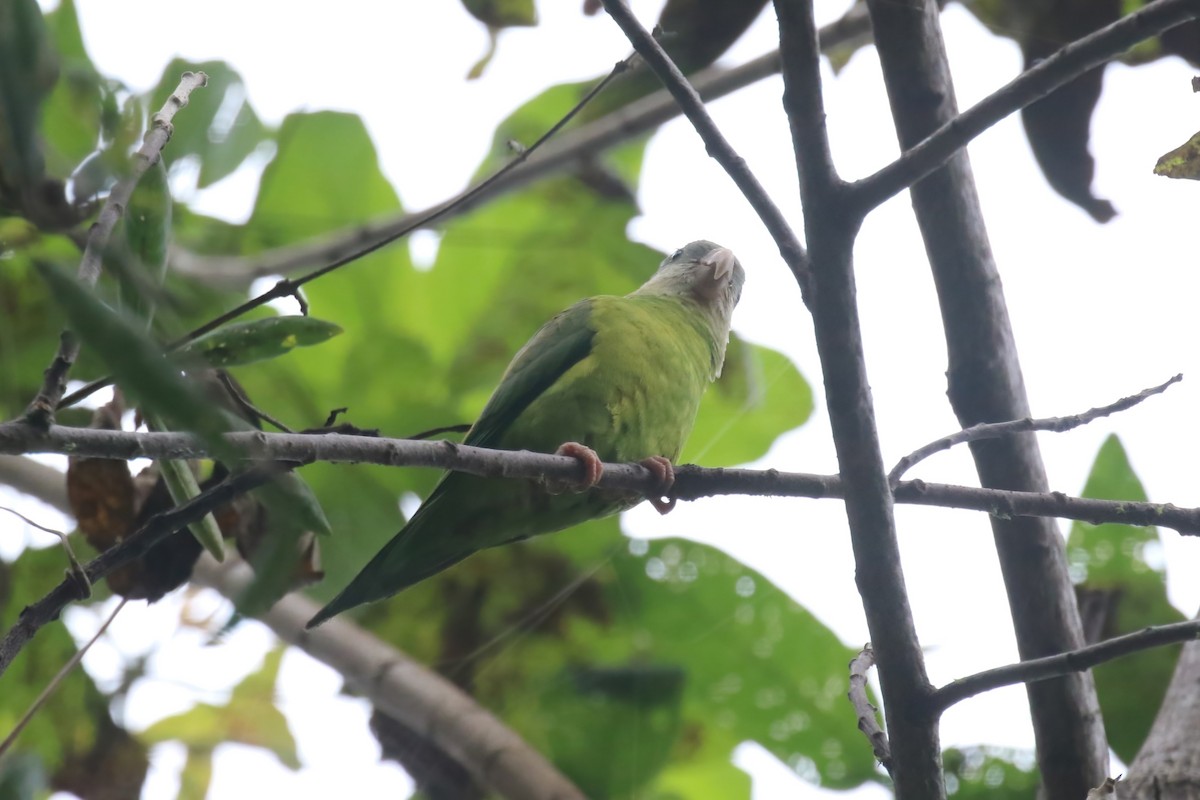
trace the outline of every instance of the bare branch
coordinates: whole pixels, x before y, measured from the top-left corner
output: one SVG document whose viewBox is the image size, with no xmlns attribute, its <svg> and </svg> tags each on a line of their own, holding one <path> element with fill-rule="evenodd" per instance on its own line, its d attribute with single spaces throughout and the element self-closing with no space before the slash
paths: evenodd
<svg viewBox="0 0 1200 800">
<path fill-rule="evenodd" d="M 810 273 L 807 253 L 781 213 L 746 164 L 723 136 L 706 110 L 701 97 L 655 39 L 637 20 L 622 0 L 603 0 L 604 7 L 657 76 L 693 125 L 706 146 L 708 154 L 723 167 L 754 209 L 775 241 L 782 257 L 799 285 L 807 304 Z"/>
<path fill-rule="evenodd" d="M 879 763 L 891 773 L 891 753 L 886 733 L 880 727 L 877 716 L 877 708 L 871 703 L 867 693 L 868 683 L 867 673 L 875 664 L 875 654 L 869 642 L 849 664 L 849 688 L 847 696 L 856 713 L 858 728 L 866 736 Z"/>
<path fill-rule="evenodd" d="M 571 481 L 580 479 L 580 462 L 573 458 L 540 453 L 493 450 L 441 441 L 423 441 L 338 434 L 282 434 L 253 431 L 224 435 L 225 442 L 247 458 L 306 463 L 313 461 L 428 467 L 457 470 L 483 476 Z M 1099 524 L 1110 522 L 1133 525 L 1158 525 L 1189 535 L 1200 535 L 1200 509 L 1155 503 L 1102 500 L 1074 497 L 1058 492 L 1011 491 L 912 481 L 902 481 L 893 492 L 897 503 L 978 510 L 1003 520 L 1015 517 L 1057 517 Z M 51 468 L 2 454 L 46 452 L 70 454 L 80 457 L 174 459 L 204 458 L 213 456 L 203 441 L 191 434 L 172 432 L 137 432 L 53 426 L 43 434 L 20 423 L 0 423 L 0 479 L 43 497 L 48 480 L 39 474 Z M 840 476 L 749 469 L 709 468 L 686 465 L 676 467 L 672 496 L 683 501 L 728 494 L 834 499 L 846 497 Z M 598 486 L 646 493 L 658 487 L 658 479 L 641 464 L 606 464 Z M 33 465 L 34 473 L 19 467 L 22 462 Z"/>
<path fill-rule="evenodd" d="M 1064 653 L 1020 662 L 978 673 L 952 682 L 936 690 L 930 698 L 933 711 L 939 714 L 958 702 L 986 691 L 1013 684 L 1034 682 L 1089 669 L 1105 662 L 1140 651 L 1173 643 L 1190 641 L 1200 638 L 1200 618 L 1176 623 L 1150 627 L 1137 632 L 1109 639 L 1099 643 Z"/>
<path fill-rule="evenodd" d="M 284 641 L 299 648 L 341 673 L 351 687 L 365 696 L 379 709 L 410 727 L 454 757 L 480 781 L 513 800 L 583 800 L 582 792 L 507 726 L 447 680 L 343 618 L 332 619 L 316 630 L 305 630 L 305 624 L 319 609 L 318 605 L 298 594 L 286 596 L 260 618 Z M 242 562 L 223 569 L 206 557 L 198 563 L 196 578 L 201 584 L 212 586 L 229 598 L 240 594 L 253 576 Z"/>
<path fill-rule="evenodd" d="M 1007 116 L 1029 105 L 1083 74 L 1117 57 L 1138 43 L 1200 15 L 1200 4 L 1195 0 L 1155 0 L 1133 13 L 1064 47 L 966 111 L 952 118 L 902 154 L 898 159 L 872 175 L 852 184 L 850 193 L 856 205 L 863 213 L 878 206 L 894 195 L 913 185 L 945 163 L 950 157 L 983 132 Z"/>
<path fill-rule="evenodd" d="M 151 126 L 144 135 L 142 145 L 135 154 L 130 172 L 114 185 L 105 201 L 98 218 L 89 231 L 83 256 L 77 274 L 77 281 L 89 286 L 94 286 L 101 272 L 102 256 L 113 230 L 123 215 L 132 193 L 145 172 L 158 161 L 173 132 L 172 120 L 177 111 L 186 106 L 193 90 L 207 85 L 207 76 L 202 72 L 184 72 L 178 86 L 168 98 L 161 110 L 152 116 Z M 74 334 L 64 330 L 56 356 L 45 372 L 42 386 L 26 412 L 26 419 L 32 424 L 43 426 L 50 424 L 65 389 L 66 377 L 79 352 L 80 344 Z"/>
<path fill-rule="evenodd" d="M 1182 380 L 1182 374 L 1177 374 L 1162 384 L 1149 388 L 1105 406 L 1093 408 L 1083 413 L 1067 416 L 1036 419 L 1031 418 L 995 423 L 981 423 L 959 431 L 929 443 L 900 459 L 888 475 L 890 484 L 895 487 L 905 473 L 915 465 L 936 453 L 949 449 L 959 444 L 1012 435 L 1018 433 L 1036 431 L 1064 432 L 1089 423 L 1095 420 L 1133 407 L 1152 396 L 1163 392 L 1172 385 Z"/>
</svg>

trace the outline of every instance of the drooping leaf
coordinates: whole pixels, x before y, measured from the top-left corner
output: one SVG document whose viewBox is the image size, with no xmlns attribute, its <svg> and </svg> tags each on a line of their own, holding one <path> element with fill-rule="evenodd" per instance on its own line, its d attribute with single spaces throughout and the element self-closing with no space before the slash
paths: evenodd
<svg viewBox="0 0 1200 800">
<path fill-rule="evenodd" d="M 499 28 L 517 26 L 532 26 L 537 24 L 536 8 L 533 0 L 462 0 L 464 8 L 473 16 L 491 28 Z"/>
<path fill-rule="evenodd" d="M 177 353 L 186 362 L 195 357 L 212 367 L 227 367 L 241 365 L 272 359 L 288 353 L 296 347 L 305 347 L 322 343 L 343 332 L 342 326 L 308 316 L 288 315 L 230 324 L 208 333 L 179 349 Z"/>
<path fill-rule="evenodd" d="M 1161 563 L 1161 545 L 1157 529 L 1116 524 L 1093 525 L 1076 521 L 1068 541 L 1068 555 L 1076 580 L 1088 638 L 1103 639 L 1139 630 L 1148 626 L 1181 621 L 1185 618 L 1167 599 L 1164 567 Z M 1181 645 L 1150 649 L 1103 664 L 1093 670 L 1110 746 L 1125 763 L 1131 763 L 1156 716 L 1172 674 Z M 1100 449 L 1082 496 L 1113 500 L 1146 501 L 1146 493 L 1130 464 L 1118 437 L 1110 436 Z"/>
</svg>

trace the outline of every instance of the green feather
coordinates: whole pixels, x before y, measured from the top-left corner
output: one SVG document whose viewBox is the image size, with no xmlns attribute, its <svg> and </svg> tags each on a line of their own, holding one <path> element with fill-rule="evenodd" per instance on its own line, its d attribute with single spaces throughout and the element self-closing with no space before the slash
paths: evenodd
<svg viewBox="0 0 1200 800">
<path fill-rule="evenodd" d="M 601 296 L 581 301 L 552 319 L 518 352 L 464 442 L 469 445 L 550 453 L 569 440 L 591 447 L 604 462 L 635 462 L 655 455 L 677 460 L 694 422 L 704 388 L 720 373 L 732 310 L 740 294 L 743 273 L 732 253 L 709 242 L 695 242 L 665 260 L 655 276 L 636 292 L 625 297 Z M 309 628 L 356 605 L 386 598 L 454 564 L 481 549 L 555 531 L 630 508 L 644 498 L 634 493 L 600 489 L 552 495 L 539 481 L 485 478 L 449 471 L 409 522 L 366 566 L 341 593 L 308 623 Z"/>
</svg>

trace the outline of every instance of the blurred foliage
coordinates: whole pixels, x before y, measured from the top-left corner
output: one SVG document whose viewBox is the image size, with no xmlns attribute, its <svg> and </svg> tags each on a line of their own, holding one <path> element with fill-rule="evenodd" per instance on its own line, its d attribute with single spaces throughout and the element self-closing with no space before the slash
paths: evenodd
<svg viewBox="0 0 1200 800">
<path fill-rule="evenodd" d="M 942 754 L 947 795 L 958 800 L 1026 800 L 1038 794 L 1039 774 L 1035 766 L 1033 753 L 993 747 L 971 747 L 967 748 L 949 748 Z"/>
<path fill-rule="evenodd" d="M 612 518 L 525 544 L 487 551 L 361 615 L 362 623 L 428 662 L 472 693 L 546 753 L 593 797 L 749 797 L 749 779 L 730 762 L 737 744 L 753 739 L 810 780 L 843 789 L 879 779 L 871 755 L 843 707 L 850 649 L 764 577 L 711 547 L 683 540 L 630 541 Z M 139 293 L 154 286 L 157 334 L 168 341 L 238 302 L 238 293 L 170 274 L 160 289 L 156 271 L 167 238 L 198 253 L 246 258 L 403 210 L 360 118 L 337 112 L 294 113 L 275 130 L 260 121 L 235 70 L 222 62 L 170 63 L 156 89 L 141 97 L 100 76 L 88 62 L 71 2 L 64 2 L 44 24 L 63 64 L 59 82 L 48 84 L 39 137 L 48 169 L 83 199 L 105 193 L 124 172 L 129 148 L 184 70 L 204 69 L 211 81 L 179 116 L 164 159 L 167 172 L 151 175 L 124 238 L 132 252 L 112 257 L 95 295 L 80 294 L 62 272 L 35 271 L 34 262 L 74 265 L 80 254 L 70 240 L 14 217 L 0 220 L 7 256 L 0 278 L 0 404 L 6 416 L 18 412 L 36 388 L 67 314 L 88 345 L 72 376 L 86 380 L 114 370 L 125 387 L 163 406 L 178 427 L 219 429 L 202 396 L 184 387 L 136 322 L 101 301 L 116 295 L 125 260 L 142 269 L 121 282 L 122 307 L 136 307 Z M 319 426 L 333 408 L 348 406 L 348 421 L 398 436 L 474 419 L 513 353 L 549 316 L 583 296 L 632 291 L 652 273 L 663 255 L 627 238 L 644 145 L 635 142 L 597 159 L 591 173 L 550 178 L 447 223 L 433 265 L 418 269 L 401 243 L 304 287 L 312 312 L 346 331 L 318 347 L 261 362 L 337 330 L 295 331 L 265 308 L 249 315 L 258 325 L 214 336 L 221 365 L 232 368 L 253 403 L 297 428 Z M 708 392 L 685 457 L 715 467 L 761 458 L 780 434 L 805 422 L 812 410 L 811 389 L 784 355 L 734 337 L 722 380 Z M 402 525 L 398 499 L 427 492 L 438 476 L 430 470 L 315 464 L 303 473 L 334 534 L 322 540 L 325 580 L 313 593 L 324 598 L 336 591 Z M 200 796 L 210 782 L 214 747 L 229 740 L 266 748 L 295 767 L 295 746 L 272 697 L 278 652 L 222 706 L 199 704 L 152 726 L 134 741 L 139 748 L 171 739 L 188 747 L 182 792 Z M 71 763 L 72 753 L 89 748 L 102 726 L 78 723 L 80 708 L 99 708 L 107 726 L 106 698 L 78 671 L 28 732 L 2 780 L 32 786 Z M 202 188 L 232 173 L 266 143 L 271 147 L 251 216 L 243 225 L 205 217 L 162 191 L 190 174 Z M 576 103 L 584 86 L 551 87 L 502 122 L 481 171 L 493 170 L 511 156 L 508 140 L 532 141 Z M 45 591 L 37 564 L 62 560 L 56 550 L 27 551 L 11 566 L 16 582 L 7 614 Z M 23 663 L 62 664 L 75 649 L 65 631 L 47 629 Z M 31 697 L 45 684 L 46 668 L 21 675 L 21 691 Z M 256 553 L 267 560 L 295 540 L 278 535 Z M 77 743 L 56 735 L 70 713 Z M 131 477 L 125 471 L 117 500 L 128 501 Z M 237 509 L 253 525 L 262 511 Z M 97 509 L 106 499 L 87 495 Z"/>
<path fill-rule="evenodd" d="M 1089 640 L 1105 639 L 1137 631 L 1149 626 L 1183 621 L 1185 617 L 1167 599 L 1165 565 L 1158 528 L 1114 524 L 1094 525 L 1076 521 L 1068 538 L 1068 557 L 1077 586 L 1082 615 Z M 1110 747 L 1126 764 L 1131 763 L 1155 719 L 1173 673 L 1182 644 L 1145 650 L 1101 665 L 1093 670 Z M 1119 439 L 1111 434 L 1101 447 L 1083 491 L 1083 497 L 1143 502 L 1148 499 Z"/>
</svg>

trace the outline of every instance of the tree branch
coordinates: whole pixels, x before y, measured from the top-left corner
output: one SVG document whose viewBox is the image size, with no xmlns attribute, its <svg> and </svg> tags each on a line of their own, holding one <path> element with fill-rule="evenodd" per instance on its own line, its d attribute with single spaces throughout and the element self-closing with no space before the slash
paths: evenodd
<svg viewBox="0 0 1200 800">
<path fill-rule="evenodd" d="M 1083 74 L 1115 58 L 1138 43 L 1200 15 L 1200 4 L 1195 0 L 1155 0 L 1139 10 L 1064 47 L 966 111 L 948 120 L 918 143 L 906 149 L 898 159 L 875 173 L 852 184 L 850 193 L 855 205 L 864 212 L 880 205 L 891 197 L 916 183 L 944 164 L 950 157 L 983 132 L 1007 116 L 1026 107 Z"/>
<path fill-rule="evenodd" d="M 807 243 L 811 249 L 813 269 L 812 311 L 830 421 L 845 493 L 845 504 L 855 562 L 855 575 L 877 661 L 891 752 L 890 771 L 898 798 L 944 799 L 937 719 L 921 712 L 931 687 L 910 608 L 899 551 L 893 509 L 893 494 L 885 473 L 864 353 L 853 266 L 853 244 L 862 218 L 846 211 L 844 186 L 833 168 L 826 128 L 812 1 L 808 0 L 774 0 L 780 29 L 784 84 L 784 105 L 790 124 L 796 156 Z"/>
<path fill-rule="evenodd" d="M 855 711 L 859 730 L 866 736 L 879 763 L 890 773 L 892 765 L 890 747 L 887 736 L 880 726 L 877 717 L 877 709 L 870 701 L 868 694 L 868 672 L 875 664 L 875 654 L 869 642 L 849 664 L 849 688 L 847 696 Z"/>
<path fill-rule="evenodd" d="M 1177 374 L 1162 384 L 1149 388 L 1105 406 L 1093 408 L 1083 413 L 1067 416 L 1035 419 L 1031 418 L 995 423 L 981 423 L 943 437 L 927 444 L 899 460 L 888 476 L 890 485 L 896 486 L 904 474 L 915 465 L 936 453 L 949 449 L 959 444 L 998 438 L 1019 433 L 1037 431 L 1064 432 L 1118 412 L 1129 409 L 1152 396 L 1163 392 L 1172 385 L 1182 380 L 1182 374 Z"/>
<path fill-rule="evenodd" d="M 1151 648 L 1200 638 L 1200 618 L 1176 623 L 1150 627 L 1140 631 L 1109 639 L 1099 643 L 1056 655 L 1024 661 L 988 670 L 954 681 L 936 690 L 930 699 L 933 710 L 939 714 L 960 701 L 987 691 L 1014 684 L 1040 681 L 1070 673 L 1083 671 L 1120 657 Z"/>
<path fill-rule="evenodd" d="M 291 593 L 260 617 L 281 639 L 337 670 L 351 687 L 365 696 L 379 709 L 397 719 L 450 754 L 481 782 L 511 800 L 583 800 L 583 794 L 542 756 L 503 723 L 450 682 L 343 618 L 332 619 L 316 630 L 305 630 L 305 623 L 319 610 L 319 606 L 301 595 Z M 195 580 L 235 598 L 252 579 L 252 574 L 243 562 L 224 569 L 205 556 L 198 564 Z"/>
<path fill-rule="evenodd" d="M 114 185 L 104 203 L 97 220 L 90 229 L 76 279 L 87 286 L 95 285 L 101 272 L 102 256 L 113 230 L 123 215 L 132 193 L 145 172 L 157 162 L 173 131 L 172 120 L 176 112 L 187 105 L 191 92 L 206 85 L 208 77 L 202 72 L 184 72 L 178 86 L 168 98 L 161 110 L 152 117 L 151 126 L 144 135 L 142 145 L 135 154 L 130 172 Z M 26 412 L 26 419 L 32 424 L 45 427 L 53 421 L 55 411 L 65 389 L 67 375 L 79 353 L 80 343 L 71 331 L 64 331 L 55 357 L 45 372 L 43 384 Z"/>
<path fill-rule="evenodd" d="M 573 481 L 580 479 L 580 462 L 570 457 L 524 451 L 501 451 L 446 442 L 391 439 L 340 434 L 285 434 L 254 431 L 223 435 L 227 444 L 249 459 L 307 463 L 313 461 L 427 467 L 456 470 L 482 476 Z M 914 480 L 900 482 L 895 490 L 896 503 L 980 510 L 1002 520 L 1017 517 L 1057 517 L 1099 524 L 1159 525 L 1187 535 L 1200 535 L 1200 508 L 1183 508 L 1168 504 L 1077 498 L 1058 492 L 1029 492 L 958 486 Z M 19 423 L 0 423 L 0 480 L 42 497 L 52 469 L 12 455 L 19 453 L 62 453 L 80 457 L 172 459 L 211 458 L 210 448 L 199 438 L 188 433 L 119 431 L 53 426 L 43 433 Z M 847 496 L 840 476 L 749 469 L 709 468 L 685 465 L 676 467 L 672 496 L 685 501 L 728 494 L 835 499 Z M 659 485 L 657 478 L 641 464 L 606 464 L 598 486 L 636 492 L 651 492 Z"/>
<path fill-rule="evenodd" d="M 775 241 L 781 255 L 797 282 L 807 304 L 811 305 L 808 294 L 811 277 L 807 253 L 777 207 L 744 161 L 723 136 L 706 110 L 699 94 L 650 33 L 639 23 L 623 0 L 603 0 L 605 9 L 623 31 L 633 46 L 659 78 L 696 130 L 706 147 L 708 154 L 723 167 L 753 208 Z"/>
<path fill-rule="evenodd" d="M 959 149 L 942 167 L 911 187 L 912 202 L 933 275 L 943 324 L 948 358 L 948 397 L 961 427 L 1023 418 L 1030 415 L 1021 369 L 998 270 L 991 249 L 967 153 Z M 939 21 L 938 0 L 867 0 L 900 149 L 908 151 L 959 115 Z M 1061 535 L 1051 519 L 993 516 L 991 522 L 1021 657 L 1027 659 L 1073 650 L 1085 644 Z M 1052 798 L 1083 797 L 1107 775 L 1107 745 L 1092 676 L 1084 671 L 1027 686 L 1044 794 Z M 1027 433 L 970 444 L 982 486 L 990 488 L 1046 493 L 1048 483 L 1035 436 Z"/>
</svg>

